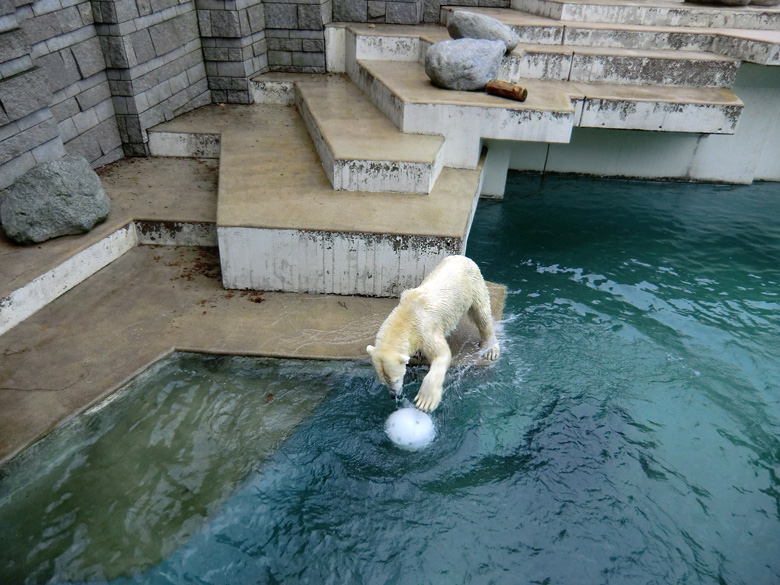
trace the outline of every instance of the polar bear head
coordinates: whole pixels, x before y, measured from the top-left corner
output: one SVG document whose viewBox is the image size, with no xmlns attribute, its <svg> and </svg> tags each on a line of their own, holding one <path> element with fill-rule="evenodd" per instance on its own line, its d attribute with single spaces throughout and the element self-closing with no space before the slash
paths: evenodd
<svg viewBox="0 0 780 585">
<path fill-rule="evenodd" d="M 406 371 L 406 367 L 410 360 L 410 356 L 398 352 L 392 349 L 380 349 L 369 344 L 366 349 L 371 358 L 373 367 L 380 382 L 388 388 L 392 397 L 397 397 L 401 396 L 404 376 Z"/>
</svg>

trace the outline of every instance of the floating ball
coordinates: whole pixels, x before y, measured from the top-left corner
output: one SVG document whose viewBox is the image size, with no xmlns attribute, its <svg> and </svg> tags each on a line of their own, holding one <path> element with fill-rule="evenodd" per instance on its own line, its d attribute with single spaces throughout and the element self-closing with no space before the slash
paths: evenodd
<svg viewBox="0 0 780 585">
<path fill-rule="evenodd" d="M 389 438 L 399 447 L 406 450 L 415 451 L 423 448 L 432 442 L 435 436 L 435 429 L 433 421 L 430 415 L 415 408 L 408 407 L 396 410 L 388 417 L 385 427 L 385 431 Z"/>
</svg>

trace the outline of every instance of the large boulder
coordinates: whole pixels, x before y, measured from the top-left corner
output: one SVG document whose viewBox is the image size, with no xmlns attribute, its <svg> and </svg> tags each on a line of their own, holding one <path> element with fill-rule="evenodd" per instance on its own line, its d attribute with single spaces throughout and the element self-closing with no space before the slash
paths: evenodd
<svg viewBox="0 0 780 585">
<path fill-rule="evenodd" d="M 511 51 L 516 47 L 520 40 L 519 36 L 509 27 L 493 17 L 466 11 L 456 11 L 448 18 L 447 29 L 450 35 L 454 39 L 467 38 L 503 41 L 506 47 L 506 51 Z"/>
<path fill-rule="evenodd" d="M 471 91 L 484 89 L 487 83 L 497 76 L 506 47 L 503 41 L 483 40 L 465 38 L 463 39 L 442 41 L 434 44 L 428 49 L 425 59 L 425 70 L 434 85 L 446 89 Z"/>
<path fill-rule="evenodd" d="M 33 244 L 64 235 L 85 233 L 107 218 L 110 210 L 110 203 L 99 178 L 86 159 L 74 156 L 67 156 L 59 160 L 40 164 L 20 177 L 6 190 L 0 203 L 0 221 L 8 237 L 18 244 Z"/>
</svg>

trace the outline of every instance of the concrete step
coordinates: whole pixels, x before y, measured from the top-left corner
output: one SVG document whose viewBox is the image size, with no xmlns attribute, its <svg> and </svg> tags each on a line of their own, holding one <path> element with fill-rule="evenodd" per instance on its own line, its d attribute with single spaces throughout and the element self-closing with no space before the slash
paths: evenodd
<svg viewBox="0 0 780 585">
<path fill-rule="evenodd" d="M 322 161 L 323 166 L 335 190 L 429 194 L 442 169 L 442 148 L 444 141 L 443 137 L 404 134 L 381 112 L 369 100 L 351 81 L 340 75 L 315 76 L 296 82 L 296 102 Z"/>
<path fill-rule="evenodd" d="M 217 234 L 225 288 L 258 290 L 378 296 L 396 296 L 405 288 L 415 286 L 444 256 L 463 253 L 481 185 L 482 164 L 471 170 L 444 168 L 429 195 L 422 197 L 405 194 L 333 190 L 302 118 L 296 109 L 283 105 L 258 104 L 251 106 L 206 106 L 149 130 L 150 142 L 157 136 L 219 136 L 220 158 L 217 218 Z M 199 139 L 189 138 L 182 143 L 197 143 Z"/>
<path fill-rule="evenodd" d="M 732 87 L 740 61 L 734 58 L 718 56 L 711 53 L 686 51 L 629 49 L 610 47 L 580 47 L 521 44 L 505 57 L 499 78 L 514 82 L 522 78 L 533 78 L 563 80 L 588 83 L 708 87 Z"/>
<path fill-rule="evenodd" d="M 528 80 L 529 96 L 525 102 L 516 102 L 489 95 L 483 92 L 448 91 L 432 86 L 420 63 L 409 61 L 380 61 L 360 60 L 347 64 L 349 76 L 403 132 L 445 136 L 444 165 L 460 168 L 476 168 L 481 151 L 481 138 L 504 140 L 542 142 L 568 142 L 575 118 L 575 109 L 565 89 L 539 80 Z"/>
<path fill-rule="evenodd" d="M 524 12 L 557 20 L 584 23 L 603 23 L 660 26 L 743 29 L 774 31 L 780 30 L 780 8 L 758 6 L 738 7 L 711 6 L 672 0 L 655 0 L 651 2 L 625 2 L 604 0 L 511 0 L 511 8 Z"/>
<path fill-rule="evenodd" d="M 573 127 L 582 127 L 718 134 L 734 133 L 743 105 L 728 88 L 641 86 L 519 79 L 513 80 L 528 88 L 529 96 L 525 103 L 513 102 L 478 92 L 462 92 L 443 90 L 431 85 L 421 65 L 412 61 L 403 62 L 359 60 L 351 68 L 350 75 L 388 117 L 404 132 L 440 134 L 445 136 L 445 165 L 467 167 L 475 162 L 481 139 L 563 143 L 568 141 Z"/>
<path fill-rule="evenodd" d="M 681 26 L 668 26 L 557 20 L 509 9 L 493 8 L 447 7 L 442 9 L 442 23 L 445 24 L 451 13 L 460 9 L 488 15 L 500 20 L 515 30 L 525 44 L 563 45 L 569 47 L 596 47 L 653 51 L 664 49 L 675 51 L 707 52 L 758 64 L 771 65 L 780 65 L 780 30 L 752 30 L 729 28 Z"/>
</svg>

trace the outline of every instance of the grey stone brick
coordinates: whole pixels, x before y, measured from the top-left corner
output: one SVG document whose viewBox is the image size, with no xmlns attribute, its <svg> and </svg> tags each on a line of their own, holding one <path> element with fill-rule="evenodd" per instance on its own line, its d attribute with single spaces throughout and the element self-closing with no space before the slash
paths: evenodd
<svg viewBox="0 0 780 585">
<path fill-rule="evenodd" d="M 91 133 L 80 135 L 68 142 L 64 145 L 67 153 L 73 156 L 83 156 L 87 161 L 91 162 L 100 158 L 103 154 L 97 141 L 92 138 Z"/>
<path fill-rule="evenodd" d="M 206 79 L 207 75 L 206 74 L 205 66 L 203 63 L 199 63 L 191 67 L 186 70 L 188 81 L 191 86 L 202 80 Z"/>
<path fill-rule="evenodd" d="M 120 23 L 136 18 L 140 16 L 137 5 L 135 0 L 112 0 L 114 6 L 116 17 L 115 22 Z"/>
<path fill-rule="evenodd" d="M 136 2 L 140 16 L 146 16 L 154 12 L 152 5 L 150 0 L 136 0 Z"/>
<path fill-rule="evenodd" d="M 320 5 L 321 14 L 323 25 L 330 24 L 333 20 L 333 4 L 331 0 L 328 0 Z"/>
<path fill-rule="evenodd" d="M 77 66 L 82 78 L 87 78 L 105 69 L 105 60 L 101 48 L 99 39 L 96 36 L 86 41 L 77 44 L 71 47 L 71 51 L 75 59 Z"/>
<path fill-rule="evenodd" d="M 94 161 L 90 161 L 92 166 L 96 169 L 121 159 L 124 157 L 124 152 L 121 143 L 118 147 L 98 159 Z"/>
<path fill-rule="evenodd" d="M 8 187 L 19 177 L 26 172 L 31 169 L 37 164 L 35 159 L 31 152 L 27 151 L 16 157 L 4 164 L 0 164 L 0 189 L 4 189 Z M 3 145 L 0 142 L 0 147 Z"/>
<path fill-rule="evenodd" d="M 121 139 L 123 143 L 138 143 L 143 142 L 143 136 L 139 120 L 137 115 L 118 115 L 116 118 L 117 126 Z"/>
<path fill-rule="evenodd" d="M 273 51 L 269 50 L 267 54 L 268 58 L 268 62 L 269 66 L 279 66 L 292 65 L 292 53 L 284 51 Z"/>
<path fill-rule="evenodd" d="M 111 90 L 112 95 L 117 96 L 131 96 L 135 95 L 133 88 L 132 82 L 128 81 L 109 80 L 109 86 Z"/>
<path fill-rule="evenodd" d="M 169 82 L 166 80 L 153 87 L 146 92 L 146 96 L 148 100 L 150 107 L 154 107 L 169 98 L 173 95 Z"/>
<path fill-rule="evenodd" d="M 153 12 L 159 12 L 178 4 L 178 0 L 151 0 L 151 4 Z"/>
<path fill-rule="evenodd" d="M 50 108 L 52 115 L 59 121 L 63 121 L 79 113 L 81 110 L 75 97 L 71 97 L 63 100 L 56 104 L 51 105 Z"/>
<path fill-rule="evenodd" d="M 92 8 L 90 2 L 83 2 L 77 5 L 82 23 L 85 25 L 90 25 L 94 23 L 94 17 Z"/>
<path fill-rule="evenodd" d="M 4 16 L 11 14 L 15 14 L 15 7 L 11 1 L 12 0 L 2 0 L 0 3 L 0 15 Z"/>
<path fill-rule="evenodd" d="M 253 33 L 256 32 L 262 31 L 266 28 L 264 8 L 264 4 L 256 4 L 258 5 L 248 7 L 246 12 L 249 22 L 250 29 Z"/>
<path fill-rule="evenodd" d="M 84 26 L 81 16 L 81 14 L 77 6 L 73 6 L 55 13 L 60 23 L 60 26 L 63 33 L 71 32 L 81 28 Z"/>
<path fill-rule="evenodd" d="M 366 22 L 368 10 L 367 5 L 367 0 L 338 0 L 333 6 L 333 19 L 338 22 Z"/>
<path fill-rule="evenodd" d="M 247 73 L 245 68 L 243 62 L 216 62 L 218 75 L 228 77 L 244 77 Z"/>
<path fill-rule="evenodd" d="M 421 20 L 421 6 L 414 2 L 388 2 L 386 9 L 386 22 L 393 24 L 418 24 Z"/>
<path fill-rule="evenodd" d="M 183 46 L 190 40 L 197 39 L 199 35 L 195 12 L 191 12 L 174 18 L 151 27 L 149 29 L 153 45 L 158 56 L 162 56 L 179 47 Z"/>
<path fill-rule="evenodd" d="M 296 5 L 276 3 L 265 4 L 265 20 L 267 28 L 278 29 L 294 29 L 298 27 L 297 14 L 297 9 Z"/>
<path fill-rule="evenodd" d="M 0 81 L 0 102 L 5 113 L 11 121 L 17 120 L 48 105 L 51 96 L 44 73 L 41 69 L 37 68 L 31 70 Z"/>
<path fill-rule="evenodd" d="M 296 52 L 292 54 L 292 65 L 299 67 L 325 67 L 325 56 L 321 53 L 302 53 Z"/>
<path fill-rule="evenodd" d="M 129 35 L 129 40 L 133 48 L 137 63 L 144 63 L 154 58 L 156 55 L 149 31 L 148 29 L 143 29 Z"/>
<path fill-rule="evenodd" d="M 324 53 L 325 49 L 325 44 L 324 40 L 302 40 L 302 50 L 305 52 L 317 52 Z"/>
<path fill-rule="evenodd" d="M 28 41 L 33 45 L 62 34 L 62 28 L 57 17 L 57 13 L 50 13 L 43 15 L 34 17 L 21 23 L 21 25 L 26 34 Z"/>
<path fill-rule="evenodd" d="M 386 10 L 386 2 L 382 1 L 374 1 L 368 0 L 368 18 L 370 21 L 381 20 L 383 21 L 385 16 Z"/>
<path fill-rule="evenodd" d="M 145 157 L 149 156 L 149 150 L 147 144 L 142 142 L 129 144 L 130 143 L 123 142 L 122 148 L 125 156 L 128 157 Z"/>
<path fill-rule="evenodd" d="M 69 118 L 58 123 L 58 129 L 62 142 L 66 142 L 72 139 L 78 135 L 75 125 L 72 120 Z"/>
<path fill-rule="evenodd" d="M 98 118 L 101 123 L 109 119 L 114 117 L 115 112 L 112 99 L 108 99 L 99 103 L 94 106 L 94 110 Z"/>
<path fill-rule="evenodd" d="M 37 60 L 37 64 L 45 71 L 49 84 L 50 91 L 55 92 L 60 90 L 75 83 L 81 79 L 81 75 L 70 50 L 66 49 L 42 57 Z"/>
<path fill-rule="evenodd" d="M 268 39 L 268 49 L 274 51 L 302 51 L 302 39 L 275 39 Z"/>
<path fill-rule="evenodd" d="M 42 108 L 19 120 L 15 123 L 18 131 L 23 131 L 53 118 L 53 116 L 49 108 Z"/>
<path fill-rule="evenodd" d="M 22 28 L 18 28 L 6 32 L 0 33 L 0 62 L 4 63 L 24 56 L 30 54 L 30 46 Z"/>
<path fill-rule="evenodd" d="M 211 20 L 211 10 L 198 10 L 197 14 L 199 30 L 202 37 L 210 37 L 214 36 L 212 31 Z"/>
<path fill-rule="evenodd" d="M 186 71 L 181 72 L 170 79 L 170 84 L 172 92 L 175 94 L 180 92 L 187 88 L 189 84 Z"/>
<path fill-rule="evenodd" d="M 93 108 L 92 108 L 84 112 L 81 112 L 73 116 L 72 119 L 76 127 L 78 133 L 82 134 L 100 123 L 100 122 Z"/>
<path fill-rule="evenodd" d="M 25 152 L 27 152 L 59 136 L 59 131 L 57 123 L 52 117 L 46 121 L 17 134 L 10 138 L 0 143 L 0 164 L 3 164 Z"/>
<path fill-rule="evenodd" d="M 110 99 L 111 95 L 107 81 L 100 83 L 97 85 L 76 95 L 75 97 L 81 110 L 86 110 L 108 99 Z"/>
<path fill-rule="evenodd" d="M 238 13 L 234 11 L 223 10 L 225 11 L 211 11 L 211 24 L 213 36 L 218 37 L 236 38 L 242 36 Z"/>
<path fill-rule="evenodd" d="M 125 39 L 117 37 L 100 36 L 100 42 L 107 68 L 126 68 L 131 66 L 131 62 L 128 53 L 128 47 L 125 46 Z"/>
<path fill-rule="evenodd" d="M 297 6 L 298 14 L 298 28 L 306 30 L 323 30 L 323 25 L 321 11 L 319 5 L 304 5 L 302 4 Z"/>
<path fill-rule="evenodd" d="M 8 78 L 24 72 L 33 68 L 33 62 L 30 55 L 24 55 L 24 56 L 5 62 L 0 62 L 0 78 Z"/>
<path fill-rule="evenodd" d="M 37 164 L 39 164 L 60 159 L 66 154 L 60 135 L 51 140 L 34 148 L 31 152 L 35 159 Z"/>
</svg>

